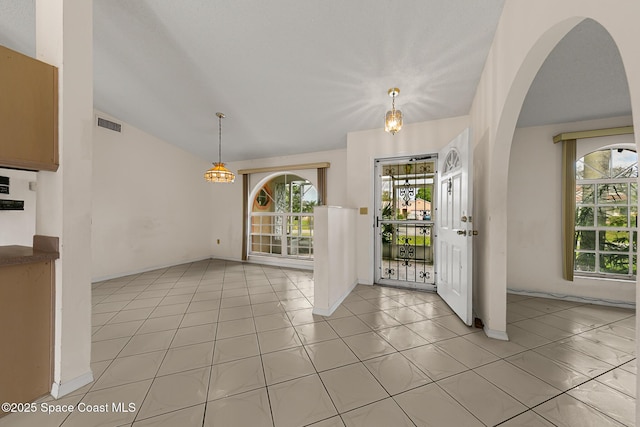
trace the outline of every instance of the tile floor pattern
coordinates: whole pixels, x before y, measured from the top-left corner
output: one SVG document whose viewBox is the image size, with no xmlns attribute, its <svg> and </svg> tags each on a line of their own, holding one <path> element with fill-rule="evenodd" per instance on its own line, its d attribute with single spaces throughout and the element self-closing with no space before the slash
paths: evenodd
<svg viewBox="0 0 640 427">
<path fill-rule="evenodd" d="M 635 354 L 635 311 L 570 302 L 514 295 L 508 295 L 509 342 L 488 339 L 481 330 L 465 327 L 436 294 L 359 285 L 329 319 L 312 315 L 313 283 L 311 272 L 213 260 L 207 260 L 96 283 L 93 288 L 93 333 L 92 366 L 95 382 L 55 402 L 59 404 L 133 403 L 136 411 L 99 413 L 13 414 L 0 419 L 0 426 L 181 426 L 313 426 L 317 427 L 388 426 L 617 426 L 634 424 L 636 363 Z"/>
</svg>

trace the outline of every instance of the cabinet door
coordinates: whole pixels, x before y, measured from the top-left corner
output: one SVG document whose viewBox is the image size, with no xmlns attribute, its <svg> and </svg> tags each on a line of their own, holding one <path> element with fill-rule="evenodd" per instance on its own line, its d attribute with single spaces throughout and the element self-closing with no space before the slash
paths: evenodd
<svg viewBox="0 0 640 427">
<path fill-rule="evenodd" d="M 55 171 L 58 167 L 58 121 L 57 68 L 1 46 L 0 47 L 0 166 L 37 170 Z"/>
<path fill-rule="evenodd" d="M 0 266 L 0 323 L 3 333 L 0 343 L 0 402 L 30 402 L 50 392 L 52 380 L 53 336 L 53 305 L 54 301 L 53 276 L 54 269 L 53 261 L 38 262 L 4 266 Z M 0 410 L 0 418 L 4 414 Z"/>
</svg>

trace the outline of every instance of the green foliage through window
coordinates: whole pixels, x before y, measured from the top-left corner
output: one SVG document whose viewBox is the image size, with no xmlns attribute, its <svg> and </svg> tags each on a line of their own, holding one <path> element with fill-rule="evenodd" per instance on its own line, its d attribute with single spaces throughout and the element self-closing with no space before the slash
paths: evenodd
<svg viewBox="0 0 640 427">
<path fill-rule="evenodd" d="M 576 202 L 574 246 L 575 252 L 575 271 L 608 275 L 618 275 L 631 276 L 636 274 L 637 234 L 637 185 L 638 169 L 637 154 L 632 150 L 614 148 L 596 151 L 586 155 L 576 162 Z"/>
</svg>

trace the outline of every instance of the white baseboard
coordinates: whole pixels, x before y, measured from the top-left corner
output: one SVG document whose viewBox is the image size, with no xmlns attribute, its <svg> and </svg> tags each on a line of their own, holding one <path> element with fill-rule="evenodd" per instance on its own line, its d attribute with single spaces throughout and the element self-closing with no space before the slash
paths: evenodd
<svg viewBox="0 0 640 427">
<path fill-rule="evenodd" d="M 206 256 L 188 260 L 178 261 L 169 264 L 165 264 L 147 267 L 140 269 L 103 276 L 97 277 L 92 278 L 92 283 L 100 282 L 136 274 L 139 274 L 159 269 L 173 267 L 178 265 L 185 264 L 207 260 L 214 259 L 210 256 Z"/>
<path fill-rule="evenodd" d="M 81 388 L 90 383 L 94 380 L 92 370 L 80 376 L 68 381 L 66 381 L 63 383 L 53 382 L 51 390 L 51 395 L 56 399 L 60 398 L 72 392 Z"/>
<path fill-rule="evenodd" d="M 208 260 L 218 260 L 242 263 L 248 263 L 283 267 L 304 270 L 313 270 L 313 262 L 290 260 L 283 258 L 251 256 L 249 260 L 245 261 L 235 258 L 212 255 L 210 256 L 197 258 L 188 260 L 178 261 L 173 263 L 157 265 L 129 271 L 92 278 L 92 283 L 95 283 L 118 278 L 136 274 L 139 274 L 159 269 L 173 267 L 178 265 Z"/>
<path fill-rule="evenodd" d="M 314 306 L 312 312 L 314 315 L 331 316 L 334 312 L 358 284 L 358 281 L 356 280 L 339 299 L 332 306 L 327 309 L 316 307 Z"/>
<path fill-rule="evenodd" d="M 635 309 L 636 306 L 635 302 L 631 302 L 614 300 L 609 300 L 598 298 L 568 295 L 536 291 L 531 291 L 507 288 L 507 293 L 527 296 L 536 297 L 540 297 L 558 300 L 565 300 L 574 302 L 595 304 L 600 305 L 624 308 Z"/>
<path fill-rule="evenodd" d="M 307 270 L 312 271 L 314 267 L 313 261 L 291 259 L 287 258 L 274 257 L 254 255 L 249 255 L 246 262 L 254 264 L 273 266 L 297 269 L 302 270 Z"/>
<path fill-rule="evenodd" d="M 483 330 L 488 337 L 491 338 L 504 341 L 509 341 L 508 335 L 507 335 L 506 331 L 499 331 L 490 329 L 486 326 L 484 326 Z"/>
</svg>

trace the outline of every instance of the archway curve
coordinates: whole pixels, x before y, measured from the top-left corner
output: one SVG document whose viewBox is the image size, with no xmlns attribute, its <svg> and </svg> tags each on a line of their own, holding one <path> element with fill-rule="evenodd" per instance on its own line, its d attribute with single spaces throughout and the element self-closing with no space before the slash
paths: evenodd
<svg viewBox="0 0 640 427">
<path fill-rule="evenodd" d="M 309 174 L 305 174 L 305 170 L 290 171 L 284 170 L 286 171 L 279 171 L 271 173 L 267 175 L 258 181 L 249 192 L 247 202 L 249 207 L 259 192 L 266 183 L 279 176 L 286 175 L 292 175 L 299 176 L 306 179 L 316 188 L 318 188 L 317 175 L 315 177 L 311 177 L 311 170 Z M 314 174 L 315 176 L 315 170 L 313 170 Z"/>
<path fill-rule="evenodd" d="M 640 5 L 624 1 L 624 6 L 631 9 L 622 14 L 620 8 L 607 7 L 594 1 L 573 1 L 565 3 L 561 6 L 542 1 L 527 5 L 507 3 L 496 37 L 501 43 L 495 41 L 479 89 L 478 100 L 474 101 L 474 123 L 477 144 L 487 143 L 486 153 L 488 164 L 485 180 L 486 210 L 482 213 L 485 217 L 481 223 L 487 236 L 482 245 L 488 255 L 480 279 L 484 286 L 482 307 L 487 333 L 506 337 L 507 240 L 507 232 L 505 226 L 507 219 L 507 189 L 508 169 L 511 145 L 519 114 L 530 86 L 548 55 L 566 34 L 585 19 L 590 18 L 600 24 L 610 35 L 618 48 L 625 70 L 630 94 L 632 111 L 640 111 L 640 85 L 640 58 L 634 54 L 634 40 L 640 39 L 640 30 L 633 22 L 632 16 L 640 12 Z M 632 118 L 636 128 L 640 129 L 640 118 L 637 114 Z M 513 39 L 519 41 L 505 47 L 504 41 Z M 514 65 L 499 67 L 510 60 Z M 523 36 L 521 32 L 529 30 L 527 34 Z"/>
</svg>

